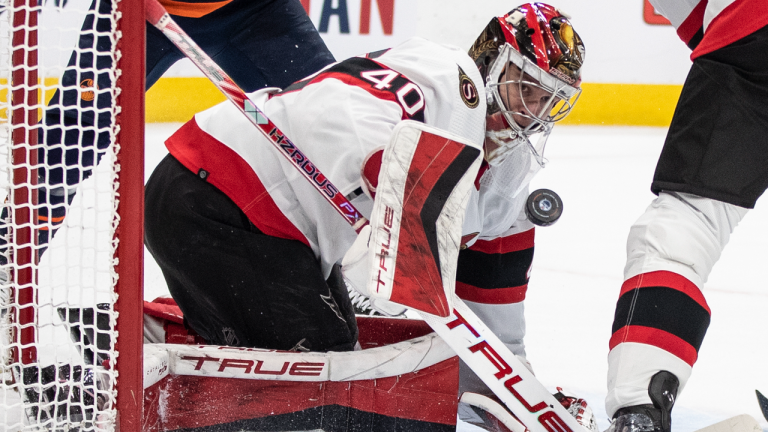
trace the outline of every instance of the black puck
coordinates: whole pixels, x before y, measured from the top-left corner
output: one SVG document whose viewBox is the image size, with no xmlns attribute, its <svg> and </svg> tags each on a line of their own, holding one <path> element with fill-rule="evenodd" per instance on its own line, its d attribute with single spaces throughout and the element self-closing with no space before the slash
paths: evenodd
<svg viewBox="0 0 768 432">
<path fill-rule="evenodd" d="M 548 226 L 553 224 L 559 219 L 562 214 L 563 208 L 563 203 L 558 194 L 551 190 L 547 189 L 538 189 L 530 194 L 527 201 L 525 210 L 529 220 L 534 224 L 538 226 Z"/>
</svg>

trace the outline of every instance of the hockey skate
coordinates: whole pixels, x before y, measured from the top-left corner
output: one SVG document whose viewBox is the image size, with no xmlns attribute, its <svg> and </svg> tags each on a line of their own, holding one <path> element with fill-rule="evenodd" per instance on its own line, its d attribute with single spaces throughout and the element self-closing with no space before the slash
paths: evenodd
<svg viewBox="0 0 768 432">
<path fill-rule="evenodd" d="M 676 400 L 679 384 L 677 377 L 668 371 L 660 371 L 653 376 L 650 382 L 648 393 L 653 403 L 626 407 L 619 409 L 614 415 L 613 423 L 605 432 L 671 432 L 671 411 Z"/>
<path fill-rule="evenodd" d="M 84 364 L 73 365 L 69 364 L 50 365 L 45 367 L 31 366 L 23 368 L 19 375 L 23 384 L 22 393 L 25 403 L 30 406 L 26 410 L 28 421 L 47 431 L 64 432 L 79 430 L 98 430 L 98 413 L 110 404 L 109 390 L 111 386 L 108 371 L 101 365 L 109 365 L 108 351 L 111 343 L 109 333 L 109 317 L 101 310 L 108 310 L 109 306 L 100 304 L 95 308 L 58 308 L 58 315 L 68 325 L 71 338 L 83 356 Z"/>
<path fill-rule="evenodd" d="M 30 406 L 27 410 L 28 421 L 47 431 L 64 432 L 76 431 L 95 427 L 96 417 L 95 413 L 101 410 L 107 405 L 109 398 L 105 390 L 109 388 L 109 377 L 101 367 L 64 365 L 41 367 L 34 366 L 23 369 L 22 376 L 24 401 Z"/>
<path fill-rule="evenodd" d="M 99 304 L 94 308 L 57 308 L 58 316 L 68 325 L 71 338 L 80 351 L 86 364 L 91 365 L 104 365 L 110 363 L 108 353 L 111 347 L 110 328 L 109 304 Z"/>
</svg>

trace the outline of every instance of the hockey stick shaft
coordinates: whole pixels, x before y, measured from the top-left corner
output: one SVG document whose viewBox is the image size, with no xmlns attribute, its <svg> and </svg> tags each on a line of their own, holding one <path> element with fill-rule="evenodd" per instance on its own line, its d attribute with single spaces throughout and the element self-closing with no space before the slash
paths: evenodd
<svg viewBox="0 0 768 432">
<path fill-rule="evenodd" d="M 442 318 L 420 312 L 421 316 L 472 369 L 524 424 L 533 432 L 567 432 L 580 431 L 581 426 L 475 314 L 467 307 L 463 301 L 454 295 L 455 311 L 450 317 Z M 351 225 L 358 232 L 368 222 L 340 192 L 331 197 L 316 185 L 311 174 L 320 172 L 309 160 L 264 114 L 231 79 L 172 19 L 156 0 L 145 0 L 147 20 L 166 35 L 225 95 L 262 133 Z"/>
<path fill-rule="evenodd" d="M 170 16 L 162 5 L 156 0 L 145 0 L 147 21 L 163 33 L 188 58 L 195 64 L 216 87 L 228 98 L 273 145 L 315 188 L 350 224 L 357 233 L 369 222 L 362 215 L 330 181 L 270 119 L 249 99 L 245 93 L 186 33 Z M 318 181 L 318 179 L 325 179 L 327 183 Z"/>
</svg>

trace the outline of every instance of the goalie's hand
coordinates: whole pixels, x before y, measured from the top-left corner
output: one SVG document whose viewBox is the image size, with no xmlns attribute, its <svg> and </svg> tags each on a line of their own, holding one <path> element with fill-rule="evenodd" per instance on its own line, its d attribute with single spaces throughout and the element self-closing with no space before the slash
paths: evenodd
<svg viewBox="0 0 768 432">
<path fill-rule="evenodd" d="M 370 278 L 369 254 L 372 253 L 368 247 L 372 228 L 368 225 L 361 229 L 356 240 L 344 256 L 341 265 L 341 272 L 346 283 L 353 289 L 360 294 L 370 299 L 370 303 L 372 308 L 381 313 L 388 316 L 393 316 L 402 315 L 406 309 L 401 306 L 383 299 L 373 296 L 368 287 L 368 282 Z"/>
</svg>

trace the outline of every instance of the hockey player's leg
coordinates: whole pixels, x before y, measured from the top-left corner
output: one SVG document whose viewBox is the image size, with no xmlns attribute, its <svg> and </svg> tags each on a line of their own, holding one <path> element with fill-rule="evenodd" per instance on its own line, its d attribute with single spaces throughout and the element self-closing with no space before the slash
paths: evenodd
<svg viewBox="0 0 768 432">
<path fill-rule="evenodd" d="M 625 280 L 617 305 L 610 343 L 607 406 L 608 414 L 638 431 L 669 431 L 668 416 L 678 392 L 684 389 L 710 321 L 710 311 L 700 289 L 727 243 L 734 228 L 747 212 L 745 208 L 685 193 L 662 193 L 631 228 L 627 246 L 628 261 L 625 270 Z"/>
<path fill-rule="evenodd" d="M 110 336 L 111 331 L 109 310 L 110 304 L 97 304 L 97 308 L 57 308 L 58 316 L 67 324 L 70 331 L 70 336 L 76 346 L 80 350 L 87 365 L 93 365 L 106 366 L 111 359 L 108 354 L 112 342 Z"/>
<path fill-rule="evenodd" d="M 254 2 L 249 0 L 235 0 L 240 10 L 236 14 L 222 15 L 222 21 L 227 20 L 224 34 L 229 36 L 224 48 L 212 57 L 247 93 L 267 86 L 284 88 L 316 72 L 336 61 L 298 0 L 286 0 Z"/>
<path fill-rule="evenodd" d="M 215 344 L 292 350 L 352 350 L 356 341 L 356 327 L 346 291 L 335 276 L 327 283 L 312 250 L 301 242 L 268 236 L 260 232 L 226 195 L 187 169 L 169 155 L 156 169 L 146 187 L 145 242 L 162 269 L 172 295 L 184 313 L 188 325 L 209 342 Z"/>
<path fill-rule="evenodd" d="M 761 108 L 768 94 L 768 80 L 764 72 L 768 66 L 768 57 L 750 58 L 748 53 L 768 50 L 768 26 L 742 39 L 696 59 L 687 78 L 654 175 L 652 190 L 660 194 L 631 229 L 627 245 L 628 262 L 625 268 L 625 279 L 617 305 L 610 345 L 606 412 L 626 431 L 669 431 L 671 427 L 666 418 L 678 391 L 682 391 L 690 375 L 710 320 L 710 312 L 701 290 L 735 227 L 768 186 L 768 171 L 764 162 L 768 152 L 763 144 L 768 126 L 768 114 Z"/>
<path fill-rule="evenodd" d="M 247 93 L 266 87 L 277 87 L 284 88 L 334 62 L 335 60 L 298 0 L 275 0 L 267 1 L 235 0 L 202 17 L 187 17 L 180 15 L 171 15 L 175 22 Z M 148 71 L 148 83 L 153 82 L 163 74 Z M 157 30 L 150 28 L 147 34 L 165 38 Z M 152 56 L 162 55 L 148 51 L 148 69 L 151 65 Z M 166 52 L 178 53 L 177 49 L 171 45 Z"/>
</svg>

